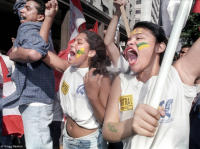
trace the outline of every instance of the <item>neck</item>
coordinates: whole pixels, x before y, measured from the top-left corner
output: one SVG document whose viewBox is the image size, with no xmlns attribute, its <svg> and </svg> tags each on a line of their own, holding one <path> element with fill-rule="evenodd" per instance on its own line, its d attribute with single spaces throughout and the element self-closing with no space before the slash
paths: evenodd
<svg viewBox="0 0 200 149">
<path fill-rule="evenodd" d="M 137 75 L 137 79 L 143 82 L 145 82 L 151 78 L 153 76 L 154 76 L 158 75 L 160 67 L 159 62 L 159 56 L 156 56 L 152 62 L 151 61 L 150 65 Z"/>
</svg>

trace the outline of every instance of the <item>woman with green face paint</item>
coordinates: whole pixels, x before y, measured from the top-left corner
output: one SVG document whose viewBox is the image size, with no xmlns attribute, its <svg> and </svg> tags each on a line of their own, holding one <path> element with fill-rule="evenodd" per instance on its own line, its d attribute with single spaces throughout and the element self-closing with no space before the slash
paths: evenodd
<svg viewBox="0 0 200 149">
<path fill-rule="evenodd" d="M 136 23 L 133 30 L 130 34 L 124 54 L 129 64 L 131 70 L 135 73 L 134 75 L 120 74 L 117 76 L 113 82 L 107 106 L 103 127 L 103 135 L 105 139 L 111 142 L 117 142 L 123 139 L 124 148 L 128 149 L 132 148 L 143 149 L 155 148 L 156 149 L 160 148 L 175 149 L 173 148 L 182 149 L 188 149 L 189 145 L 189 113 L 191 105 L 197 91 L 194 82 L 197 77 L 200 76 L 200 69 L 199 65 L 200 61 L 199 57 L 200 53 L 199 49 L 200 43 L 200 39 L 197 40 L 190 50 L 187 55 L 177 61 L 171 66 L 164 89 L 165 91 L 162 96 L 158 109 L 154 109 L 153 107 L 149 106 L 153 99 L 150 99 L 160 68 L 160 64 L 162 60 L 162 56 L 165 50 L 167 42 L 163 29 L 158 25 L 146 21 Z M 145 140 L 142 136 L 148 136 Z M 113 2 L 120 1 L 122 0 L 116 0 Z"/>
<path fill-rule="evenodd" d="M 108 73 L 105 67 L 110 65 L 110 62 L 106 54 L 105 46 L 100 36 L 93 32 L 87 30 L 80 33 L 75 39 L 74 43 L 72 43 L 68 58 L 68 62 L 71 66 L 65 71 L 61 80 L 59 90 L 62 108 L 67 120 L 66 120 L 63 139 L 63 149 L 77 149 L 81 148 L 94 149 L 103 149 L 107 148 L 106 143 L 103 139 L 101 131 L 101 124 L 103 123 L 105 108 L 107 101 L 108 96 L 110 89 L 110 81 Z"/>
</svg>

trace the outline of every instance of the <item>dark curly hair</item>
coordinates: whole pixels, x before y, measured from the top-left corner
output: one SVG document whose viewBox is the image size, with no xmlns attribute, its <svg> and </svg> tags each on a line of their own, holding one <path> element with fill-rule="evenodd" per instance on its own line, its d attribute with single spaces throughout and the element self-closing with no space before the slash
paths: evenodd
<svg viewBox="0 0 200 149">
<path fill-rule="evenodd" d="M 94 32 L 87 30 L 83 30 L 85 31 L 80 32 L 86 34 L 87 38 L 86 40 L 88 43 L 90 47 L 90 50 L 94 50 L 96 51 L 96 55 L 90 59 L 89 66 L 90 70 L 92 68 L 96 68 L 95 72 L 93 73 L 95 74 L 99 74 L 108 75 L 108 72 L 106 68 L 108 65 L 109 67 L 111 63 L 109 57 L 107 56 L 106 49 L 103 39 L 97 34 Z"/>
</svg>

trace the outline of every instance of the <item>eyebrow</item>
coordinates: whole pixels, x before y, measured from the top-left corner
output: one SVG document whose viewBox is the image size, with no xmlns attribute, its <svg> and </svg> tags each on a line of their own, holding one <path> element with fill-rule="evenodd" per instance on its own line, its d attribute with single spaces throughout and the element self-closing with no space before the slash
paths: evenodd
<svg viewBox="0 0 200 149">
<path fill-rule="evenodd" d="M 27 9 L 30 9 L 32 7 L 28 5 L 25 5 L 26 10 Z"/>
<path fill-rule="evenodd" d="M 75 39 L 78 41 L 82 41 L 84 39 L 77 38 L 79 39 Z"/>
</svg>

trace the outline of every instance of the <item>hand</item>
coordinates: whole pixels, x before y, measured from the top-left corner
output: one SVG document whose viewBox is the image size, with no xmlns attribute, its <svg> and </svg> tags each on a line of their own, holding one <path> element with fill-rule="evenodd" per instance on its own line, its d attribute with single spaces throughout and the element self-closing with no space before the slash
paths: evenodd
<svg viewBox="0 0 200 149">
<path fill-rule="evenodd" d="M 114 5 L 118 11 L 119 9 L 120 11 L 120 6 L 124 5 L 124 7 L 127 3 L 127 1 L 125 0 L 113 0 Z"/>
<path fill-rule="evenodd" d="M 13 60 L 13 56 L 14 58 L 16 52 L 18 48 L 17 47 L 13 47 L 11 48 L 10 48 L 8 53 L 7 54 L 11 60 Z"/>
<path fill-rule="evenodd" d="M 164 116 L 165 114 L 163 109 L 160 109 L 158 110 L 148 105 L 144 104 L 139 104 L 136 108 L 136 109 L 134 113 L 132 125 L 133 132 L 139 135 L 150 137 L 154 136 L 154 134 L 158 125 L 158 122 L 160 118 L 160 116 Z"/>
<path fill-rule="evenodd" d="M 88 73 L 85 75 L 84 80 L 85 89 L 88 97 L 90 100 L 94 100 L 98 99 L 98 97 L 100 90 L 102 79 L 103 75 L 98 75 L 100 74 L 93 75 L 93 73 L 96 69 L 97 68 L 94 68 L 90 69 Z"/>
<path fill-rule="evenodd" d="M 56 14 L 58 10 L 58 4 L 57 0 L 50 0 L 45 4 L 46 6 L 45 13 L 45 17 L 49 17 L 54 18 L 54 17 Z"/>
</svg>

